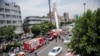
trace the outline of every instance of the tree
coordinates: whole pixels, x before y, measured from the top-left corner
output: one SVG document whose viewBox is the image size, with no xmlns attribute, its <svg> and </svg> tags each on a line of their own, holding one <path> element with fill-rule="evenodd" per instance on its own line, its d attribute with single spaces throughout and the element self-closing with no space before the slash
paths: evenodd
<svg viewBox="0 0 100 56">
<path fill-rule="evenodd" d="M 46 24 L 43 23 L 39 26 L 41 26 L 41 30 L 42 34 L 44 34 L 49 30 L 49 26 Z"/>
<path fill-rule="evenodd" d="M 0 36 L 4 36 L 2 37 L 7 40 L 12 40 L 15 35 L 14 30 L 17 28 L 14 26 L 3 26 L 5 27 L 1 27 L 0 30 Z"/>
<path fill-rule="evenodd" d="M 51 22 L 45 21 L 41 23 L 44 24 L 48 25 L 48 30 L 51 30 L 52 28 L 56 28 L 55 27 Z"/>
<path fill-rule="evenodd" d="M 31 29 L 32 33 L 36 34 L 34 35 L 37 36 L 41 33 L 44 34 L 53 28 L 54 28 L 54 24 L 53 26 L 50 22 L 47 21 L 42 22 L 40 25 L 33 25 Z"/>
<path fill-rule="evenodd" d="M 90 11 L 92 10 L 88 10 L 85 14 L 84 12 L 83 16 L 79 17 L 80 18 L 76 20 L 76 22 L 75 26 L 72 31 L 73 32 L 73 36 L 71 41 L 68 45 L 68 47 L 72 48 L 75 52 L 76 50 L 76 53 L 78 53 L 82 56 L 99 56 L 100 55 L 99 51 L 100 53 L 100 41 L 99 43 L 100 39 L 100 9 L 99 7 L 96 11 L 92 12 Z"/>
<path fill-rule="evenodd" d="M 33 25 L 31 29 L 32 33 L 36 34 L 34 35 L 37 36 L 40 34 L 41 30 L 41 26 L 39 25 Z"/>
</svg>

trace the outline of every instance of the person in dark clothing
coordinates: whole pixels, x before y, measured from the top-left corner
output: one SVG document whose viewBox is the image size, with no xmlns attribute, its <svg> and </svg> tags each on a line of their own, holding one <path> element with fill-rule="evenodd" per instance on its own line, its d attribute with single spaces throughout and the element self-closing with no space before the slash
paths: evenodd
<svg viewBox="0 0 100 56">
<path fill-rule="evenodd" d="M 37 50 L 34 50 L 34 55 L 37 56 L 39 56 L 37 54 Z"/>
<path fill-rule="evenodd" d="M 57 42 L 57 37 L 56 39 L 56 44 Z"/>
</svg>

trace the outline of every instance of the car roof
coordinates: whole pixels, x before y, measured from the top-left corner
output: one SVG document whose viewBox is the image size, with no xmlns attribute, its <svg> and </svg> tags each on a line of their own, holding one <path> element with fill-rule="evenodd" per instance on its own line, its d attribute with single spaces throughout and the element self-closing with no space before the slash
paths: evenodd
<svg viewBox="0 0 100 56">
<path fill-rule="evenodd" d="M 57 46 L 52 49 L 57 49 L 61 47 Z"/>
</svg>

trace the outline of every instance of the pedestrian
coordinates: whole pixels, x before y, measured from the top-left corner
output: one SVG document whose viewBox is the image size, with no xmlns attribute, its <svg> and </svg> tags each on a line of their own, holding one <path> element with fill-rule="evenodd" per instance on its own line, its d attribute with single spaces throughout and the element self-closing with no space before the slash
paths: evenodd
<svg viewBox="0 0 100 56">
<path fill-rule="evenodd" d="M 57 37 L 56 39 L 56 44 L 57 42 Z"/>
<path fill-rule="evenodd" d="M 60 41 L 61 37 L 59 34 L 59 37 L 58 35 Z"/>
<path fill-rule="evenodd" d="M 37 54 L 37 50 L 34 50 L 34 55 L 37 56 L 39 56 Z"/>
</svg>

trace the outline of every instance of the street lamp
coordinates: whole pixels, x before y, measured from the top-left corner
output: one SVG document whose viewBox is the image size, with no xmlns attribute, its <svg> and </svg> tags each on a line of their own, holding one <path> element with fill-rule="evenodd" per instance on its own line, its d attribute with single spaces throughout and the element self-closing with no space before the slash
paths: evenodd
<svg viewBox="0 0 100 56">
<path fill-rule="evenodd" d="M 85 12 L 85 7 L 86 3 L 83 3 L 84 7 L 84 14 Z"/>
<path fill-rule="evenodd" d="M 52 24 L 51 12 L 51 0 L 48 0 L 49 7 L 49 11 L 50 21 Z"/>
</svg>

